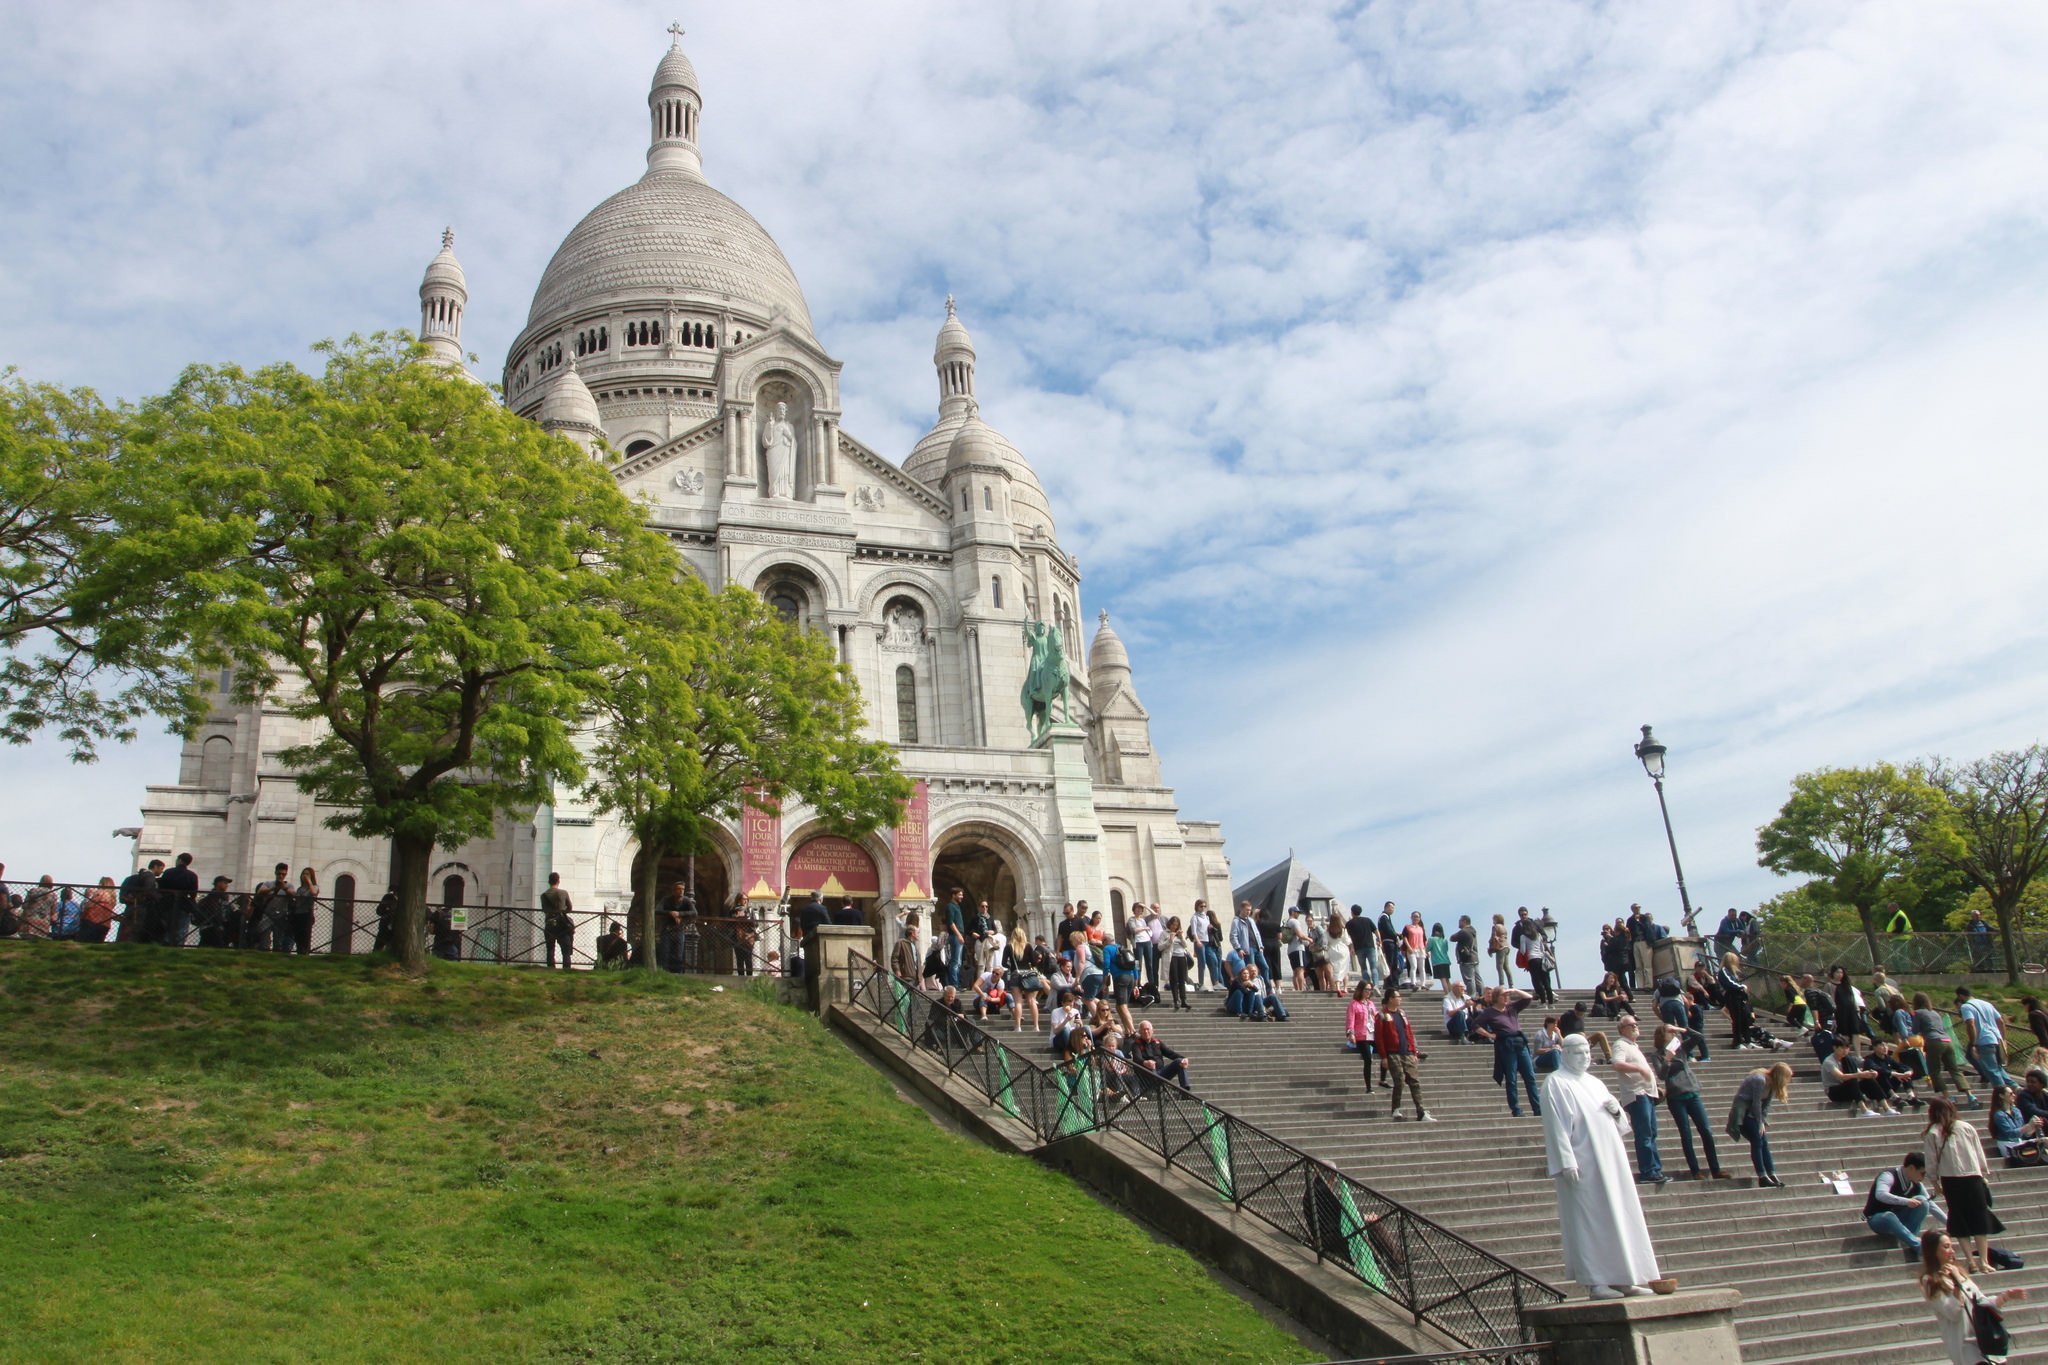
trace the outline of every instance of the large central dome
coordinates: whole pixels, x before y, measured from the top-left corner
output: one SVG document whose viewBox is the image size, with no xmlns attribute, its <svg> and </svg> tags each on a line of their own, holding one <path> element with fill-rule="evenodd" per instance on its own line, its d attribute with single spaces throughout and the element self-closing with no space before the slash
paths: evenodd
<svg viewBox="0 0 2048 1365">
<path fill-rule="evenodd" d="M 648 98 L 650 136 L 645 176 L 594 208 L 567 236 L 547 266 L 535 295 L 522 345 L 564 325 L 580 326 L 609 308 L 697 308 L 715 314 L 734 312 L 758 329 L 779 315 L 808 335 L 812 322 L 800 287 L 781 250 L 753 216 L 704 181 L 699 141 L 701 101 L 695 70 L 679 46 L 680 28 L 670 28 L 679 37 L 657 67 Z"/>
<path fill-rule="evenodd" d="M 529 313 L 529 328 L 596 305 L 614 302 L 640 302 L 666 295 L 716 306 L 729 303 L 767 319 L 779 311 L 806 334 L 811 330 L 810 314 L 794 273 L 771 237 L 749 213 L 689 170 L 650 170 L 640 181 L 605 200 L 569 233 L 545 270 Z"/>
</svg>

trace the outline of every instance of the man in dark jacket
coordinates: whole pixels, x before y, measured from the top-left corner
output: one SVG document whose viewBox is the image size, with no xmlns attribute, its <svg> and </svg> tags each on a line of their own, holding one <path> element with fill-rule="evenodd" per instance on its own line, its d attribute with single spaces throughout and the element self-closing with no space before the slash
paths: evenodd
<svg viewBox="0 0 2048 1365">
<path fill-rule="evenodd" d="M 158 940 L 169 946 L 182 946 L 188 933 L 200 881 L 192 870 L 193 854 L 186 852 L 178 855 L 174 866 L 164 871 L 159 878 L 159 913 Z"/>
<path fill-rule="evenodd" d="M 151 861 L 124 880 L 119 891 L 119 900 L 124 909 L 119 942 L 154 942 L 157 935 L 157 904 L 159 896 L 159 874 L 165 869 L 161 859 Z"/>
<path fill-rule="evenodd" d="M 1146 1020 L 1139 1023 L 1135 1039 L 1128 1046 L 1129 1055 L 1143 1071 L 1191 1090 L 1187 1075 L 1187 1062 L 1184 1056 L 1157 1039 L 1150 1021 Z"/>
</svg>

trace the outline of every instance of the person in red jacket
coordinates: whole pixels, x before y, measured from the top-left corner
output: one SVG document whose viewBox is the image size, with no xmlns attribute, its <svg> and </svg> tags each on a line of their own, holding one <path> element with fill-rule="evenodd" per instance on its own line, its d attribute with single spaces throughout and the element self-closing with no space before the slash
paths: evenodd
<svg viewBox="0 0 2048 1365">
<path fill-rule="evenodd" d="M 1421 1059 L 1412 1025 L 1403 1011 L 1399 991 L 1388 993 L 1376 1025 L 1375 1036 L 1376 1050 L 1389 1076 L 1393 1118 L 1399 1120 L 1405 1117 L 1400 1111 L 1400 1098 L 1404 1082 L 1413 1099 L 1416 1120 L 1423 1122 L 1436 1121 L 1423 1107 L 1419 1081 L 1419 1064 Z"/>
</svg>

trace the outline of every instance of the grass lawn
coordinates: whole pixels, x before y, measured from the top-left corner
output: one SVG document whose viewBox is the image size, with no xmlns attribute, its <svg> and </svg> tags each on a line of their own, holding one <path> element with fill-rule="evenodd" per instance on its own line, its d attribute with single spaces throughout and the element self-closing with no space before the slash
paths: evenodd
<svg viewBox="0 0 2048 1365">
<path fill-rule="evenodd" d="M 413 980 L 376 961 L 0 941 L 0 1359 L 25 1361 L 638 1360 L 1300 1360 L 1303 1348 L 1211 1281 L 1188 1255 L 1155 1242 L 1056 1174 L 942 1132 L 811 1019 L 736 984 L 444 964 Z"/>
</svg>

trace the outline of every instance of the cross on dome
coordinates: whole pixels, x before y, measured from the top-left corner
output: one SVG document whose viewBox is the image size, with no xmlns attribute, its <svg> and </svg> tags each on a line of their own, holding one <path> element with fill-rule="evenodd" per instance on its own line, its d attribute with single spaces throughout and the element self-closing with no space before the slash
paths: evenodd
<svg viewBox="0 0 2048 1365">
<path fill-rule="evenodd" d="M 946 313 L 949 318 L 956 316 L 956 308 L 954 295 L 950 293 L 946 296 L 945 305 Z"/>
<path fill-rule="evenodd" d="M 679 47 L 681 38 L 685 32 L 678 19 L 669 25 L 666 31 L 672 35 L 672 47 Z"/>
<path fill-rule="evenodd" d="M 1108 624 L 1109 614 L 1106 609 L 1099 610 L 1098 615 L 1099 624 L 1105 626 Z"/>
<path fill-rule="evenodd" d="M 444 228 L 442 236 L 442 247 L 447 250 L 452 250 L 454 235 L 451 225 Z"/>
</svg>

